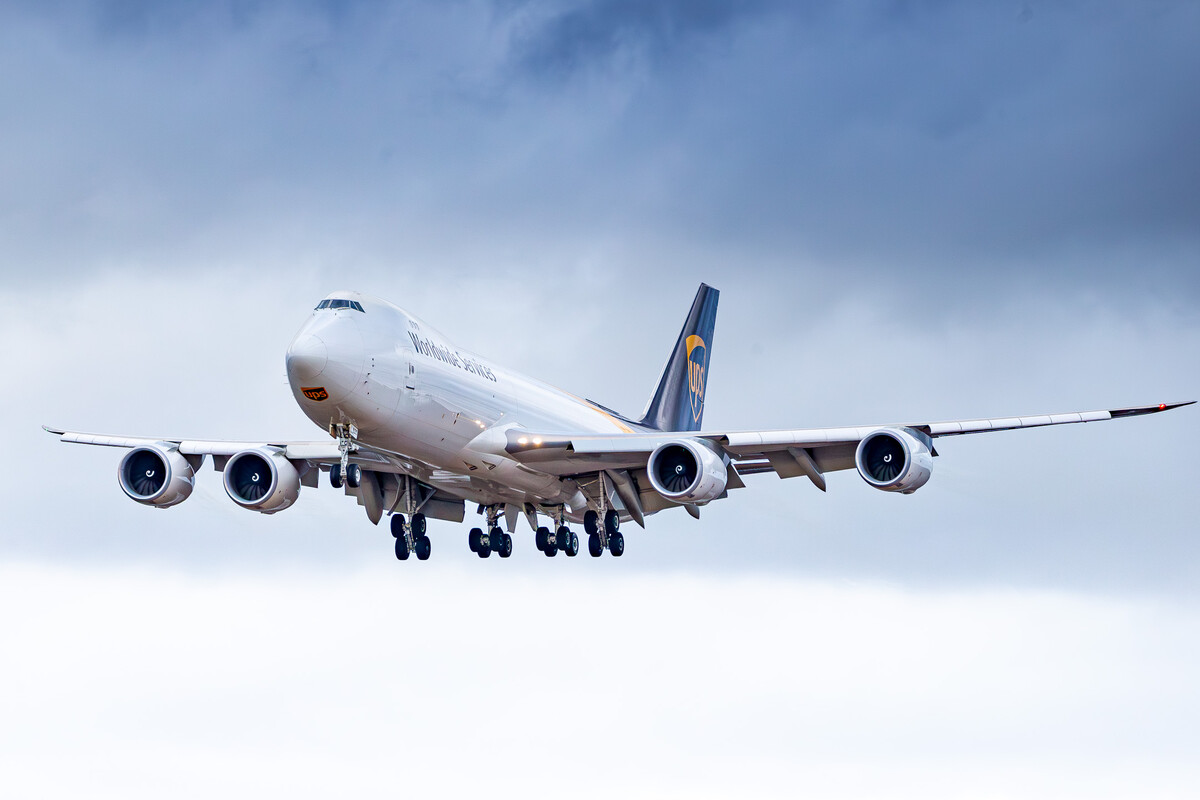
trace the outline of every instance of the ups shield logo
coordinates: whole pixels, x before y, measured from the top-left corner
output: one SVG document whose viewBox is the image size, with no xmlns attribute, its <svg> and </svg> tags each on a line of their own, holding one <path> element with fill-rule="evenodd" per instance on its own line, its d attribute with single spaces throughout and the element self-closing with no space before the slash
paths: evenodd
<svg viewBox="0 0 1200 800">
<path fill-rule="evenodd" d="M 699 422 L 703 410 L 707 357 L 707 350 L 705 342 L 699 336 L 693 335 L 686 338 L 689 398 L 693 421 Z"/>
<path fill-rule="evenodd" d="M 302 394 L 309 399 L 318 402 L 326 400 L 329 396 L 324 387 L 302 387 Z"/>
</svg>

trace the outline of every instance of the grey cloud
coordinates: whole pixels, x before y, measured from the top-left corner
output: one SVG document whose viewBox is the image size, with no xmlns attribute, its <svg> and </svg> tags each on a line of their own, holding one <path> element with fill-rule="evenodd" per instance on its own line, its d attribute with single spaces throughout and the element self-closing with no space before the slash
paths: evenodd
<svg viewBox="0 0 1200 800">
<path fill-rule="evenodd" d="M 842 274 L 910 287 L 914 276 L 968 298 L 971 284 L 998 275 L 1067 292 L 1080 279 L 1123 297 L 1136 270 L 1136 290 L 1196 298 L 1199 160 L 1190 144 L 1200 132 L 1200 108 L 1192 91 L 1200 64 L 1188 36 L 1197 12 L 1189 6 L 1041 7 L 1028 19 L 1010 7 L 867 3 L 799 12 L 777 5 L 581 4 L 556 13 L 539 6 L 506 3 L 353 7 L 260 4 L 166 13 L 143 6 L 105 27 L 137 33 L 84 34 L 55 16 L 11 11 L 2 90 L 11 109 L 0 244 L 12 260 L 39 263 L 37 274 L 68 274 L 89 260 L 164 264 L 172 253 L 203 247 L 213 262 L 235 261 L 262 241 L 285 237 L 297 250 L 335 261 L 349 257 L 380 262 L 417 257 L 462 264 L 496 252 L 527 262 L 550 250 L 571 261 L 600 242 L 634 250 L 685 240 L 703 250 L 754 253 L 753 263 L 819 263 Z M 652 43 L 659 55 L 589 70 L 621 36 Z M 556 60 L 579 64 L 548 84 L 533 65 Z"/>
</svg>

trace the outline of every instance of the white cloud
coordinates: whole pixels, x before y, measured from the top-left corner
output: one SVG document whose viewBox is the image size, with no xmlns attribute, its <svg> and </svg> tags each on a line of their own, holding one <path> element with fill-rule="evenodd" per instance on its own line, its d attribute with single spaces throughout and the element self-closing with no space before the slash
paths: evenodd
<svg viewBox="0 0 1200 800">
<path fill-rule="evenodd" d="M 1196 607 L 1042 592 L 909 592 L 879 584 L 815 583 L 764 577 L 628 576 L 610 561 L 601 574 L 514 579 L 491 570 L 492 564 L 389 566 L 337 574 L 309 569 L 272 574 L 191 576 L 142 569 L 82 570 L 24 563 L 0 567 L 0 621 L 7 657 L 0 663 L 1 771 L 5 796 L 181 797 L 268 792 L 303 797 L 349 792 L 369 796 L 591 796 L 1056 797 L 1178 796 L 1196 781 L 1197 650 L 1200 616 Z"/>
</svg>

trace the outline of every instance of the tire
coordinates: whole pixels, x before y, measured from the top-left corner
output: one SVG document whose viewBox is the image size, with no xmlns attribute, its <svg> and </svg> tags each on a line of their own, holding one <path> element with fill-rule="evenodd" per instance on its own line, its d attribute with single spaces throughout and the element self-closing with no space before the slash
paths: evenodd
<svg viewBox="0 0 1200 800">
<path fill-rule="evenodd" d="M 361 485 L 362 471 L 361 467 L 356 464 L 351 464 L 347 466 L 346 479 L 346 484 L 351 488 L 357 488 Z"/>
<path fill-rule="evenodd" d="M 599 533 L 599 516 L 596 511 L 590 509 L 585 512 L 583 521 L 585 532 L 589 537 Z"/>
<path fill-rule="evenodd" d="M 537 527 L 535 538 L 535 543 L 539 551 L 546 552 L 552 546 L 550 530 L 546 527 Z"/>
<path fill-rule="evenodd" d="M 408 559 L 410 554 L 406 538 L 400 537 L 395 540 L 395 553 L 397 559 L 403 561 Z"/>
<path fill-rule="evenodd" d="M 427 531 L 426 516 L 422 513 L 415 513 L 412 517 L 411 523 L 413 535 L 416 537 L 422 537 L 426 535 Z"/>
<path fill-rule="evenodd" d="M 612 535 L 609 540 L 609 550 L 614 557 L 620 557 L 624 551 L 624 542 L 623 535 L 618 532 Z"/>
<path fill-rule="evenodd" d="M 468 541 L 471 552 L 478 553 L 487 546 L 482 529 L 478 528 L 472 528 L 469 533 Z"/>
<path fill-rule="evenodd" d="M 594 533 L 588 536 L 588 548 L 589 552 L 592 557 L 599 557 L 602 555 L 603 551 L 599 535 Z"/>
<path fill-rule="evenodd" d="M 557 555 L 558 551 L 557 545 L 552 543 L 542 552 L 548 557 L 553 557 Z"/>
<path fill-rule="evenodd" d="M 394 538 L 398 538 L 404 535 L 403 529 L 405 521 L 405 517 L 401 514 L 393 514 L 390 519 L 390 524 L 391 534 Z"/>
<path fill-rule="evenodd" d="M 502 549 L 505 533 L 499 527 L 495 527 L 490 530 L 487 542 L 487 549 L 491 552 L 498 552 Z"/>
<path fill-rule="evenodd" d="M 330 482 L 333 488 L 338 489 L 342 488 L 344 482 L 340 463 L 336 463 L 331 465 L 329 473 L 330 478 Z"/>
<path fill-rule="evenodd" d="M 511 556 L 513 547 L 512 538 L 510 534 L 505 533 L 503 536 L 503 541 L 501 550 L 499 552 L 500 557 L 506 559 Z"/>
<path fill-rule="evenodd" d="M 619 514 L 615 509 L 609 509 L 605 514 L 604 521 L 605 534 L 610 538 L 619 532 L 620 519 Z"/>
<path fill-rule="evenodd" d="M 488 548 L 484 548 L 477 551 L 477 555 L 482 559 L 489 558 L 491 554 L 491 550 Z"/>
<path fill-rule="evenodd" d="M 568 557 L 573 557 L 577 555 L 579 550 L 579 544 L 577 535 L 564 526 L 559 528 L 556 535 L 556 539 L 560 544 L 561 549 L 565 552 Z"/>
<path fill-rule="evenodd" d="M 415 550 L 418 560 L 424 561 L 428 560 L 431 554 L 431 542 L 428 536 L 421 536 L 415 540 Z"/>
</svg>

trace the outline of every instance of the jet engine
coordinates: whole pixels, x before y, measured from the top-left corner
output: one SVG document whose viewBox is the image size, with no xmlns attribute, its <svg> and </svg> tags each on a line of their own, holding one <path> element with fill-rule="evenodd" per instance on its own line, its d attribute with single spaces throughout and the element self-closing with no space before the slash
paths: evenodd
<svg viewBox="0 0 1200 800">
<path fill-rule="evenodd" d="M 652 452 L 647 467 L 650 481 L 654 489 L 669 500 L 680 503 L 706 503 L 719 497 L 726 489 L 728 475 L 724 459 L 708 447 L 696 440 L 680 440 L 662 444 Z"/>
<path fill-rule="evenodd" d="M 158 444 L 137 447 L 126 453 L 119 465 L 118 476 L 121 489 L 132 499 L 143 504 L 161 508 L 169 507 L 182 502 L 190 496 L 194 487 L 195 475 L 193 467 L 174 445 Z"/>
<path fill-rule="evenodd" d="M 880 490 L 909 494 L 917 490 L 930 479 L 932 467 L 932 454 L 929 439 L 914 430 L 902 428 L 884 428 L 872 432 L 861 440 L 856 450 L 855 461 L 859 473 L 868 484 Z"/>
<path fill-rule="evenodd" d="M 297 500 L 300 489 L 300 475 L 295 466 L 277 449 L 263 447 L 239 452 L 230 458 L 224 469 L 224 487 L 230 498 L 243 507 L 267 514 L 271 514 L 289 507 Z"/>
</svg>

